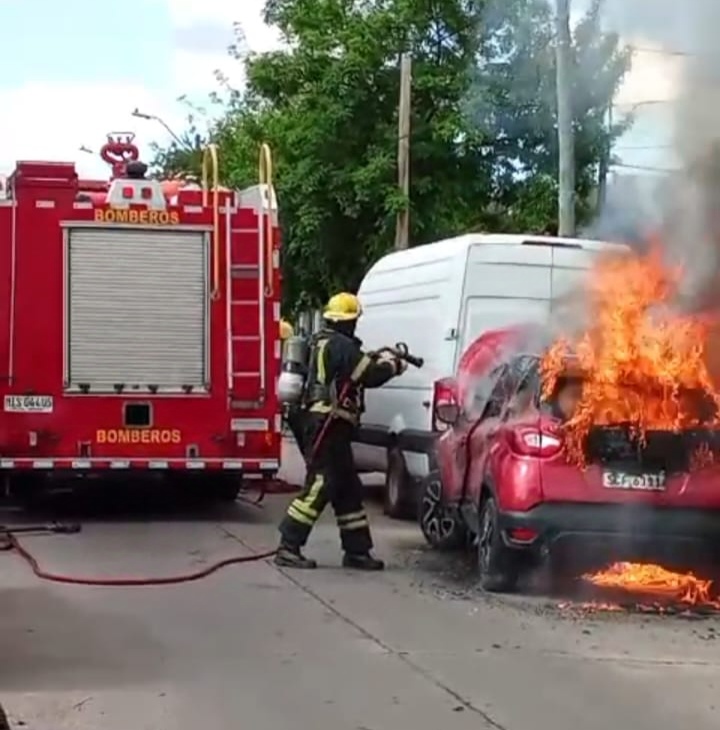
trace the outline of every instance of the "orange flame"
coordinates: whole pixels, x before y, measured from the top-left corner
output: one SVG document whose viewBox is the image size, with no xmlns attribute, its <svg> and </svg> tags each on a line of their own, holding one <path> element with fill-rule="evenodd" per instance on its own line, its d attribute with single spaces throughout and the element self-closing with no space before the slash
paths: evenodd
<svg viewBox="0 0 720 730">
<path fill-rule="evenodd" d="M 605 570 L 592 574 L 583 575 L 583 579 L 600 588 L 618 590 L 629 593 L 638 593 L 645 597 L 652 597 L 666 604 L 681 604 L 687 606 L 696 606 L 720 608 L 720 595 L 712 594 L 713 581 L 700 579 L 690 573 L 678 573 L 667 570 L 658 565 L 621 562 L 613 564 Z"/>
<path fill-rule="evenodd" d="M 649 254 L 613 256 L 600 259 L 591 272 L 586 299 L 589 328 L 573 339 L 560 339 L 554 343 L 544 357 L 542 364 L 544 397 L 550 397 L 560 377 L 567 374 L 568 357 L 575 359 L 585 382 L 582 398 L 573 417 L 565 426 L 565 438 L 568 457 L 578 463 L 584 463 L 584 444 L 591 427 L 597 425 L 629 424 L 640 441 L 648 430 L 678 430 L 699 426 L 701 421 L 698 396 L 720 405 L 720 396 L 713 385 L 706 363 L 705 353 L 709 327 L 700 317 L 674 314 L 669 307 L 678 291 L 682 270 L 666 265 L 657 246 Z"/>
</svg>

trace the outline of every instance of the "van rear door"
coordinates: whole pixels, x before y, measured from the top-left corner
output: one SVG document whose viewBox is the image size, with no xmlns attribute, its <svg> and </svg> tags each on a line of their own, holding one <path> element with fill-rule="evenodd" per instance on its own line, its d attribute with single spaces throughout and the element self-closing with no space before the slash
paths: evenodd
<svg viewBox="0 0 720 730">
<path fill-rule="evenodd" d="M 550 312 L 552 257 L 552 246 L 524 246 L 514 243 L 479 243 L 470 247 L 463 286 L 463 294 L 458 326 L 458 344 L 455 367 L 460 356 L 477 337 L 484 332 L 533 322 L 546 323 Z"/>
<path fill-rule="evenodd" d="M 598 255 L 598 250 L 586 248 L 579 245 L 577 246 L 550 246 L 552 266 L 552 294 L 554 299 L 562 297 L 582 286 L 587 275 L 588 270 L 592 268 Z"/>
</svg>

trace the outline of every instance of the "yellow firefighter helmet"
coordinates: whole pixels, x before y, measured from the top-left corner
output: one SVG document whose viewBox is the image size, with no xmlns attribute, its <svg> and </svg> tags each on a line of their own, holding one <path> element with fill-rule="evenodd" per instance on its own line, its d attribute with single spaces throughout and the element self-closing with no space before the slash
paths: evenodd
<svg viewBox="0 0 720 730">
<path fill-rule="evenodd" d="M 294 335 L 294 329 L 292 325 L 285 319 L 281 319 L 279 327 L 280 331 L 280 339 L 284 341 Z"/>
<path fill-rule="evenodd" d="M 334 295 L 329 299 L 323 313 L 323 318 L 332 322 L 347 321 L 351 321 L 360 317 L 362 313 L 362 308 L 358 298 L 354 294 L 343 292 Z"/>
</svg>

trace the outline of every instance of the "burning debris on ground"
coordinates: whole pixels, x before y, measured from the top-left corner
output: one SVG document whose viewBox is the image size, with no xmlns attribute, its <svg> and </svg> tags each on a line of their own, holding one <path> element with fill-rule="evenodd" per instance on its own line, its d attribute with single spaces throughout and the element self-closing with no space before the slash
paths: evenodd
<svg viewBox="0 0 720 730">
<path fill-rule="evenodd" d="M 630 612 L 634 613 L 691 616 L 706 616 L 720 614 L 720 588 L 716 588 L 713 580 L 696 577 L 692 572 L 674 572 L 656 564 L 623 562 L 616 562 L 602 570 L 582 575 L 581 582 L 592 591 L 594 600 L 564 601 L 557 605 L 561 610 L 577 613 L 607 613 Z"/>
</svg>

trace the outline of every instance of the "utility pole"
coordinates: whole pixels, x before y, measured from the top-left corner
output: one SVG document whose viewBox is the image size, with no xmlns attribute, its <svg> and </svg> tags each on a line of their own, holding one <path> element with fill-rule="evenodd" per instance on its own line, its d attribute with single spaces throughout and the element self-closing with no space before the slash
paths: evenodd
<svg viewBox="0 0 720 730">
<path fill-rule="evenodd" d="M 613 127 L 613 102 L 611 100 L 608 106 L 607 113 L 607 124 L 608 140 L 607 145 L 600 159 L 598 187 L 598 197 L 597 206 L 599 212 L 604 207 L 607 199 L 607 180 L 610 168 L 610 164 L 612 156 L 612 140 L 611 136 Z"/>
<path fill-rule="evenodd" d="M 410 166 L 410 135 L 412 64 L 410 55 L 404 52 L 401 56 L 400 69 L 400 89 L 398 119 L 398 186 L 407 203 L 397 214 L 395 246 L 395 250 L 403 250 L 409 248 L 409 220 Z"/>
<path fill-rule="evenodd" d="M 556 85 L 558 128 L 558 150 L 559 184 L 558 207 L 558 236 L 573 236 L 575 232 L 575 157 L 572 100 L 572 71 L 570 21 L 570 0 L 556 0 Z"/>
</svg>

